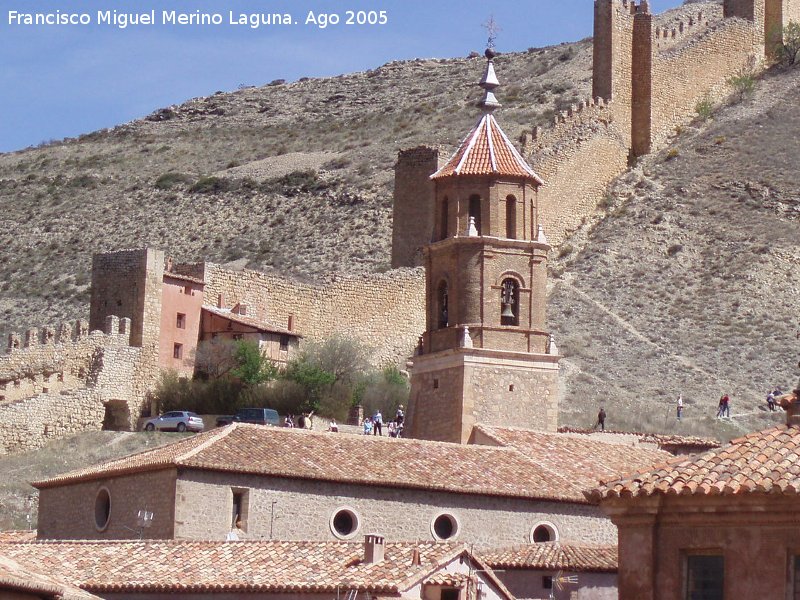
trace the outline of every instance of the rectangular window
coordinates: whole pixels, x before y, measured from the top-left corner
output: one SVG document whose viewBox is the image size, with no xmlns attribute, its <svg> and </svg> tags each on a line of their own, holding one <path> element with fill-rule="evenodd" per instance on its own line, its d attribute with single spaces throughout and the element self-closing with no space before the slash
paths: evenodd
<svg viewBox="0 0 800 600">
<path fill-rule="evenodd" d="M 281 335 L 280 338 L 280 350 L 283 351 L 288 351 L 289 341 L 289 336 L 287 335 Z"/>
<path fill-rule="evenodd" d="M 460 590 L 456 588 L 442 588 L 441 591 L 441 597 L 440 595 L 441 600 L 459 600 Z"/>
<path fill-rule="evenodd" d="M 686 559 L 685 600 L 723 600 L 724 564 L 724 557 L 720 555 L 687 555 Z"/>
<path fill-rule="evenodd" d="M 185 286 L 184 289 L 184 294 L 187 295 L 192 295 L 192 290 L 191 286 Z"/>
<path fill-rule="evenodd" d="M 792 579 L 793 583 L 793 595 L 790 597 L 794 600 L 800 600 L 800 556 L 793 556 L 793 575 Z"/>
<path fill-rule="evenodd" d="M 439 380 L 438 378 L 434 378 L 433 381 L 433 389 L 438 389 L 439 387 Z"/>
<path fill-rule="evenodd" d="M 248 505 L 249 495 L 248 490 L 232 488 L 232 514 L 231 527 L 241 529 L 246 532 L 247 527 Z"/>
<path fill-rule="evenodd" d="M 232 337 L 235 340 L 242 340 L 243 338 L 243 334 L 237 333 L 238 334 L 233 334 Z"/>
<path fill-rule="evenodd" d="M 546 590 L 551 590 L 553 587 L 553 577 L 547 575 L 542 577 L 542 588 Z"/>
<path fill-rule="evenodd" d="M 176 327 L 179 329 L 185 329 L 186 325 L 186 315 L 182 313 L 177 313 L 176 323 Z"/>
<path fill-rule="evenodd" d="M 175 343 L 173 349 L 173 357 L 176 359 L 181 359 L 183 354 L 183 344 L 177 343 Z"/>
</svg>

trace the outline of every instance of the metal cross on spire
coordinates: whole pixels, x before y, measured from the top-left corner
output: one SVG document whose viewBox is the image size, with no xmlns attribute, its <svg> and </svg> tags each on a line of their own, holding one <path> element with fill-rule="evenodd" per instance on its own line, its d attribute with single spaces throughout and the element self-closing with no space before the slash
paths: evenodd
<svg viewBox="0 0 800 600">
<path fill-rule="evenodd" d="M 491 14 L 489 18 L 482 26 L 487 31 L 488 37 L 487 44 L 487 48 L 494 50 L 496 42 L 497 35 L 501 30 L 494 18 Z"/>
</svg>

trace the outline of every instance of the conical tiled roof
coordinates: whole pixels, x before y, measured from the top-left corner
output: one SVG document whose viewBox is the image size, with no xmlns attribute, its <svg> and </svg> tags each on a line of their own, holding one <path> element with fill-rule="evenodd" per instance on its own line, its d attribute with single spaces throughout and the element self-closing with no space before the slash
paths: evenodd
<svg viewBox="0 0 800 600">
<path fill-rule="evenodd" d="M 464 175 L 520 177 L 533 180 L 540 185 L 544 181 L 533 171 L 502 130 L 492 114 L 488 113 L 483 115 L 475 127 L 465 139 L 458 150 L 442 168 L 432 175 L 432 179 Z"/>
</svg>

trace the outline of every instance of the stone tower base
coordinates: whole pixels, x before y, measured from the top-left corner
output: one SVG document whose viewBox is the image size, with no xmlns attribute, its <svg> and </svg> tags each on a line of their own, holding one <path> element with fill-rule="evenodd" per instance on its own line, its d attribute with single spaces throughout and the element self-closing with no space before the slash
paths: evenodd
<svg viewBox="0 0 800 600">
<path fill-rule="evenodd" d="M 511 426 L 547 431 L 557 431 L 559 395 L 558 377 L 559 373 L 559 355 L 535 354 L 468 348 L 459 348 L 413 357 L 409 366 L 411 374 L 411 388 L 407 419 L 404 435 L 412 438 L 464 443 L 469 440 L 473 426 L 478 423 L 495 426 Z"/>
</svg>

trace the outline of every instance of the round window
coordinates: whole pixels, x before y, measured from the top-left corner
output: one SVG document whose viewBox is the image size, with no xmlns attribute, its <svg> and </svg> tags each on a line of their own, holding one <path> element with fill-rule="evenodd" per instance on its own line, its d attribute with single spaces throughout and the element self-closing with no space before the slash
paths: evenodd
<svg viewBox="0 0 800 600">
<path fill-rule="evenodd" d="M 109 523 L 111 508 L 111 503 L 109 491 L 104 487 L 97 492 L 95 504 L 95 522 L 96 526 L 99 531 L 105 530 Z"/>
<path fill-rule="evenodd" d="M 360 526 L 360 521 L 356 512 L 353 509 L 345 507 L 338 510 L 332 515 L 330 522 L 331 529 L 335 536 L 342 539 L 347 539 L 353 537 L 357 532 Z"/>
<path fill-rule="evenodd" d="M 459 532 L 459 523 L 455 516 L 446 513 L 442 513 L 435 517 L 431 525 L 432 534 L 436 540 L 447 540 L 456 537 Z"/>
<path fill-rule="evenodd" d="M 541 523 L 534 526 L 529 537 L 533 543 L 538 543 L 549 542 L 558 540 L 558 534 L 555 526 L 550 523 Z"/>
</svg>

